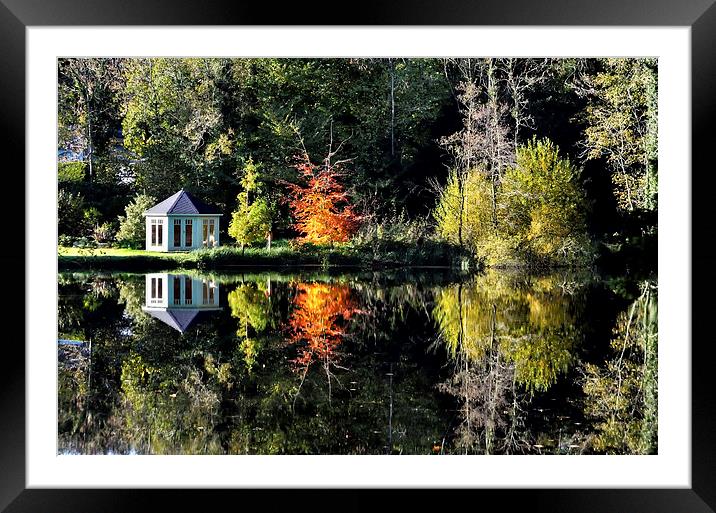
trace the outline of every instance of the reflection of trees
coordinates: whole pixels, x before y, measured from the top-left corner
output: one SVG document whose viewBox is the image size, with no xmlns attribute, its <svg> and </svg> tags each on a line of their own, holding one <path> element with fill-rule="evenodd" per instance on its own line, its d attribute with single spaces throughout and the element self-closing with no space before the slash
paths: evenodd
<svg viewBox="0 0 716 513">
<path fill-rule="evenodd" d="M 397 336 L 402 345 L 412 343 L 413 334 L 406 327 L 423 325 L 430 316 L 428 309 L 432 298 L 432 287 L 414 281 L 397 284 L 381 284 L 374 281 L 357 281 L 351 283 L 351 290 L 360 303 L 360 316 L 352 317 L 347 337 L 365 349 L 371 347 L 381 351 L 386 345 L 394 342 Z M 430 338 L 432 333 L 420 333 L 421 339 Z"/>
<path fill-rule="evenodd" d="M 338 363 L 340 356 L 338 349 L 342 342 L 345 334 L 345 323 L 356 313 L 357 308 L 348 285 L 337 283 L 313 283 L 298 283 L 294 304 L 294 308 L 288 321 L 288 327 L 290 334 L 289 342 L 298 346 L 298 355 L 292 362 L 298 371 L 302 371 L 304 378 L 313 362 L 320 362 L 327 376 L 330 395 L 332 373 L 331 368 L 341 367 Z"/>
<path fill-rule="evenodd" d="M 125 305 L 125 315 L 132 319 L 136 323 L 145 324 L 151 322 L 151 317 L 141 309 L 145 299 L 144 289 L 145 283 L 143 279 L 125 279 L 120 281 L 119 286 L 119 294 L 118 301 Z"/>
<path fill-rule="evenodd" d="M 492 272 L 462 283 L 429 282 L 401 277 L 387 283 L 372 276 L 295 276 L 234 274 L 220 278 L 229 308 L 212 314 L 211 322 L 198 322 L 184 335 L 140 312 L 144 294 L 144 277 L 126 274 L 107 277 L 114 285 L 99 285 L 96 276 L 60 277 L 61 338 L 92 340 L 92 367 L 83 374 L 75 367 L 60 368 L 60 451 L 96 452 L 276 454 L 349 454 L 457 452 L 486 453 L 571 452 L 570 443 L 582 445 L 592 426 L 581 418 L 581 385 L 569 385 L 582 335 L 581 319 L 586 287 L 565 276 L 531 277 Z M 620 395 L 613 395 L 616 374 L 600 365 L 587 412 L 609 427 L 600 389 L 630 404 L 608 411 L 634 440 L 648 437 L 650 423 L 627 424 L 635 397 L 654 408 L 636 407 L 637 419 L 655 415 L 656 392 L 647 385 L 655 380 L 656 359 L 650 358 L 640 381 L 635 381 L 632 365 L 641 366 L 634 326 L 645 321 L 638 306 L 629 322 L 629 310 L 620 318 L 622 334 L 614 360 L 623 352 Z M 603 435 L 591 438 L 594 452 L 619 451 L 620 439 L 612 440 Z M 426 347 L 434 338 L 438 325 L 440 353 L 426 354 Z M 96 296 L 96 303 L 85 306 L 86 295 Z M 583 422 L 584 431 L 574 427 L 571 422 Z M 326 394 L 325 369 L 329 374 L 329 390 Z M 605 340 L 606 331 L 595 339 Z"/>
<path fill-rule="evenodd" d="M 116 301 L 117 288 L 115 279 L 110 276 L 95 275 L 90 276 L 79 274 L 59 274 L 58 279 L 58 338 L 73 340 L 76 345 L 59 344 L 58 350 L 58 449 L 62 452 L 98 452 L 112 446 L 111 436 L 112 428 L 109 411 L 114 394 L 108 385 L 117 367 L 117 354 L 121 352 L 127 339 L 125 334 L 129 321 L 122 316 L 123 309 Z"/>
<path fill-rule="evenodd" d="M 121 382 L 121 411 L 115 413 L 120 417 L 118 437 L 128 442 L 130 449 L 142 454 L 217 454 L 223 452 L 215 427 L 219 419 L 219 396 L 214 386 L 205 380 L 202 371 L 195 366 L 184 364 L 178 366 L 170 365 L 156 366 L 148 364 L 140 355 L 132 354 L 122 363 Z"/>
<path fill-rule="evenodd" d="M 604 365 L 586 364 L 583 388 L 585 393 L 585 413 L 596 421 L 596 434 L 590 438 L 590 447 L 596 452 L 614 454 L 648 454 L 657 453 L 657 285 L 653 280 L 642 283 L 640 296 L 624 311 L 619 314 L 610 345 L 611 353 Z"/>
<path fill-rule="evenodd" d="M 84 438 L 91 427 L 88 417 L 88 406 L 90 386 L 90 349 L 82 345 L 59 345 L 58 351 L 58 426 L 61 432 L 75 433 L 80 437 Z"/>
<path fill-rule="evenodd" d="M 58 280 L 58 327 L 60 334 L 69 338 L 76 338 L 81 339 L 87 335 L 88 327 L 93 326 L 92 319 L 102 319 L 108 309 L 104 304 L 107 299 L 113 297 L 116 293 L 116 284 L 110 276 L 100 275 L 89 276 L 81 274 L 75 275 L 59 275 Z"/>
<path fill-rule="evenodd" d="M 249 282 L 238 285 L 236 289 L 228 294 L 227 300 L 232 316 L 238 319 L 239 323 L 236 334 L 240 341 L 239 347 L 243 354 L 246 367 L 250 370 L 254 367 L 259 352 L 262 346 L 262 339 L 259 335 L 269 327 L 276 328 L 276 317 L 273 312 L 271 302 L 272 285 L 269 278 L 265 285 L 261 282 Z"/>
<path fill-rule="evenodd" d="M 433 316 L 440 330 L 439 344 L 444 345 L 452 362 L 453 375 L 439 387 L 460 400 L 459 415 L 460 423 L 455 432 L 457 447 L 467 452 L 524 452 L 531 442 L 523 429 L 525 422 L 525 407 L 534 393 L 547 391 L 572 364 L 578 335 L 574 319 L 574 297 L 565 291 L 567 280 L 562 277 L 520 277 L 492 271 L 475 278 L 471 283 L 445 287 L 437 292 Z"/>
</svg>

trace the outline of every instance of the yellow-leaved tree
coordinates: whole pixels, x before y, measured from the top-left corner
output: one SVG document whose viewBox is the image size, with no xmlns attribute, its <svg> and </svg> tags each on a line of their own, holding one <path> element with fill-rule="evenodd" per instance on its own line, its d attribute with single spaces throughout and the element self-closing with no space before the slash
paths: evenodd
<svg viewBox="0 0 716 513">
<path fill-rule="evenodd" d="M 238 207 L 232 214 L 232 218 L 229 225 L 228 232 L 241 246 L 243 252 L 245 246 L 266 239 L 268 249 L 270 249 L 271 239 L 272 210 L 268 202 L 261 196 L 252 201 L 249 195 L 258 195 L 258 168 L 250 158 L 246 165 L 241 182 L 243 189 L 237 196 Z"/>
<path fill-rule="evenodd" d="M 534 138 L 516 149 L 516 163 L 507 169 L 496 186 L 484 170 L 478 167 L 462 173 L 452 172 L 447 183 L 441 190 L 437 206 L 433 213 L 439 233 L 444 239 L 471 250 L 488 265 L 496 266 L 515 265 L 542 266 L 589 264 L 593 257 L 593 248 L 587 233 L 586 224 L 587 200 L 581 184 L 580 170 L 560 154 L 555 144 L 549 140 Z"/>
</svg>

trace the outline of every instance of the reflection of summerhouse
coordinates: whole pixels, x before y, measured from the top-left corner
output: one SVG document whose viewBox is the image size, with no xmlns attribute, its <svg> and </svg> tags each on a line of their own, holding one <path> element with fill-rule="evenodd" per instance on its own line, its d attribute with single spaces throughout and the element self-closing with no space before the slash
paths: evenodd
<svg viewBox="0 0 716 513">
<path fill-rule="evenodd" d="M 202 312 L 220 310 L 219 299 L 219 285 L 215 281 L 205 278 L 180 274 L 158 273 L 145 274 L 145 303 L 142 307 L 142 310 L 182 333 L 186 331 Z"/>
<path fill-rule="evenodd" d="M 144 212 L 146 227 L 146 236 L 145 240 L 146 250 L 163 252 L 174 251 L 184 251 L 204 247 L 219 247 L 219 221 L 221 215 L 217 209 L 201 201 L 183 189 Z"/>
</svg>

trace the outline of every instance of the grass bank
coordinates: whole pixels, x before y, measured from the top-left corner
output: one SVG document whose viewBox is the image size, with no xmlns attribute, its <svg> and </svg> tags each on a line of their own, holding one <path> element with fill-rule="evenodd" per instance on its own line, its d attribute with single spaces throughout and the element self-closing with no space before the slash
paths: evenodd
<svg viewBox="0 0 716 513">
<path fill-rule="evenodd" d="M 330 246 L 316 246 L 308 245 L 293 247 L 286 243 L 279 243 L 270 250 L 263 248 L 246 248 L 243 252 L 240 248 L 229 246 L 178 253 L 165 253 L 113 248 L 74 248 L 60 247 L 58 251 L 58 266 L 60 270 L 87 269 L 137 270 L 167 270 L 174 269 L 225 270 L 244 268 L 289 268 L 316 267 L 324 269 L 335 267 L 351 267 L 365 269 L 389 269 L 419 267 L 438 267 L 465 270 L 477 270 L 477 261 L 458 247 L 444 243 L 428 242 L 420 244 L 410 244 L 382 241 L 376 244 L 364 245 L 345 244 Z"/>
</svg>

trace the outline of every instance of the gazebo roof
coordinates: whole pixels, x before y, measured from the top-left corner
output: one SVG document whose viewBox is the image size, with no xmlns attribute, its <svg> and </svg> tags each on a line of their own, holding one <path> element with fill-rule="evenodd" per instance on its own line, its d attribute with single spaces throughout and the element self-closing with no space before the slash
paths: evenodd
<svg viewBox="0 0 716 513">
<path fill-rule="evenodd" d="M 214 207 L 203 202 L 182 189 L 181 190 L 145 211 L 145 215 L 166 215 L 171 214 L 178 215 L 207 214 L 220 215 L 219 211 Z"/>
<path fill-rule="evenodd" d="M 144 310 L 150 315 L 161 321 L 180 332 L 184 333 L 195 320 L 199 314 L 199 311 L 195 309 L 186 310 L 174 309 L 169 309 L 165 310 Z"/>
</svg>

